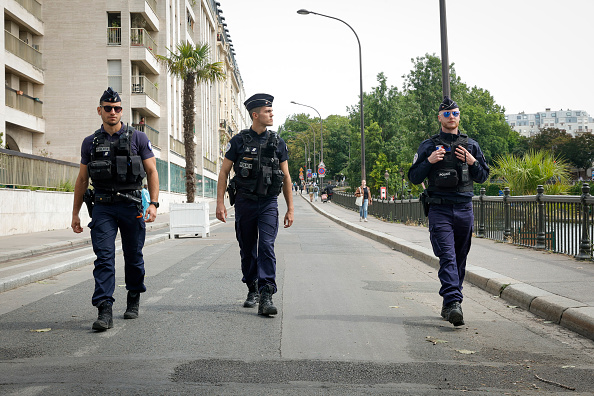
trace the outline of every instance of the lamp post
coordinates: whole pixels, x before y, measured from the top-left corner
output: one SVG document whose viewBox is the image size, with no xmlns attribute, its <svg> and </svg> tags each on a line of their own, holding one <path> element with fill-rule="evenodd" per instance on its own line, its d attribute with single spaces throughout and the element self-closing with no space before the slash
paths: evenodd
<svg viewBox="0 0 594 396">
<path fill-rule="evenodd" d="M 441 43 L 442 67 L 442 86 L 443 96 L 451 96 L 450 92 L 449 71 L 449 63 L 448 48 L 447 31 L 446 8 L 445 0 L 440 0 L 440 21 Z"/>
<path fill-rule="evenodd" d="M 296 101 L 291 101 L 292 104 L 300 105 L 303 106 L 308 107 L 314 110 L 318 115 L 320 119 L 320 125 L 321 123 L 320 130 L 320 145 L 321 149 L 320 156 L 320 162 L 323 163 L 323 122 L 322 118 L 320 114 L 314 107 L 307 105 L 295 102 Z M 300 122 L 302 121 L 297 121 Z"/>
<path fill-rule="evenodd" d="M 365 149 L 364 126 L 364 119 L 363 96 L 363 85 L 362 62 L 362 57 L 361 44 L 358 36 L 354 29 L 350 25 L 344 21 L 338 18 L 310 11 L 303 9 L 301 9 L 296 12 L 301 15 L 305 15 L 312 14 L 340 21 L 349 27 L 355 35 L 359 48 L 359 55 L 360 77 L 360 123 L 361 145 L 361 176 L 362 180 L 366 179 L 365 166 Z"/>
<path fill-rule="evenodd" d="M 389 201 L 389 186 L 388 188 L 389 180 L 389 174 L 387 170 L 386 171 L 384 175 L 386 182 L 386 196 Z"/>
</svg>

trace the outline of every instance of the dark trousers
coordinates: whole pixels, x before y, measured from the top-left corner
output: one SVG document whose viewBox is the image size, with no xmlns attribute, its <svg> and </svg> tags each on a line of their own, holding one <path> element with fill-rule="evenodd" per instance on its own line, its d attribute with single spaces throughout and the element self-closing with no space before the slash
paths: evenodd
<svg viewBox="0 0 594 396">
<path fill-rule="evenodd" d="M 142 251 L 146 233 L 145 223 L 137 206 L 127 202 L 120 202 L 112 204 L 96 204 L 93 211 L 93 216 L 90 225 L 93 249 L 97 257 L 94 263 L 95 290 L 91 301 L 95 306 L 106 299 L 114 303 L 113 293 L 115 289 L 115 241 L 118 229 L 120 230 L 125 266 L 125 279 L 126 289 L 135 292 L 145 292 L 146 288 L 144 284 L 145 271 Z"/>
<path fill-rule="evenodd" d="M 276 259 L 274 249 L 274 245 L 278 230 L 278 208 L 277 197 L 261 198 L 254 200 L 238 195 L 235 204 L 235 223 L 236 237 L 240 246 L 241 265 L 243 276 L 242 281 L 248 284 L 258 279 L 259 290 L 268 284 L 272 285 L 276 293 Z"/>
<path fill-rule="evenodd" d="M 462 286 L 465 274 L 466 260 L 470 249 L 474 222 L 472 202 L 458 204 L 447 204 L 441 205 L 431 204 L 428 214 L 430 237 L 434 253 L 440 260 L 440 267 L 438 274 L 441 284 L 439 293 L 443 298 L 443 305 L 456 301 L 462 302 L 463 298 L 462 291 Z"/>
</svg>

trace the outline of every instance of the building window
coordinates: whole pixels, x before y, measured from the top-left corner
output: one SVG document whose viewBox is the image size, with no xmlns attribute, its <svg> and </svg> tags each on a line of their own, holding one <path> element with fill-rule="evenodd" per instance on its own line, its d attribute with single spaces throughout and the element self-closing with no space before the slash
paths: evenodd
<svg viewBox="0 0 594 396">
<path fill-rule="evenodd" d="M 122 69 L 121 60 L 108 60 L 108 86 L 112 87 L 113 90 L 120 93 L 122 92 Z"/>
</svg>

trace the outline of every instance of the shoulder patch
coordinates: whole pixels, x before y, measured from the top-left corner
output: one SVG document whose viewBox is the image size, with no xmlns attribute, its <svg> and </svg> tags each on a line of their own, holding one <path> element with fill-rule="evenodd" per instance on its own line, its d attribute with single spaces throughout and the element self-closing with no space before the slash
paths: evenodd
<svg viewBox="0 0 594 396">
<path fill-rule="evenodd" d="M 418 153 L 416 153 L 413 159 L 413 163 L 412 161 L 413 164 L 416 163 L 416 162 L 418 158 Z"/>
<path fill-rule="evenodd" d="M 231 147 L 231 143 L 229 141 L 226 146 L 226 148 L 225 152 L 228 152 L 229 151 Z"/>
<path fill-rule="evenodd" d="M 148 142 L 148 147 L 151 152 L 152 150 L 152 146 L 150 140 Z"/>
</svg>

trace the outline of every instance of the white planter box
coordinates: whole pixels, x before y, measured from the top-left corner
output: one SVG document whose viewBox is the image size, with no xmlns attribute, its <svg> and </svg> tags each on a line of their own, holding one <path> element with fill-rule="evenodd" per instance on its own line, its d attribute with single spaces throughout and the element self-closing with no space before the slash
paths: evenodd
<svg viewBox="0 0 594 396">
<path fill-rule="evenodd" d="M 210 233 L 209 210 L 209 206 L 208 202 L 201 202 L 197 203 L 170 203 L 170 238 L 176 238 L 182 234 L 190 234 L 199 235 L 206 238 Z"/>
</svg>

